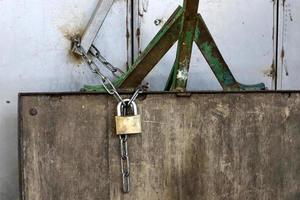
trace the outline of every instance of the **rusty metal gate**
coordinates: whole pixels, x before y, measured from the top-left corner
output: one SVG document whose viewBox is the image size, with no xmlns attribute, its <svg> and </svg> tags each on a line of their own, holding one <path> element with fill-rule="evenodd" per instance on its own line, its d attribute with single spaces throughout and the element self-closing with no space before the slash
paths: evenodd
<svg viewBox="0 0 300 200">
<path fill-rule="evenodd" d="M 106 94 L 21 94 L 19 108 L 19 138 L 22 200 L 58 200 L 133 199 L 143 200 L 206 199 L 213 200 L 220 199 L 285 199 L 296 200 L 300 198 L 300 92 L 238 93 L 209 92 L 205 93 L 186 93 L 181 95 L 174 93 L 150 93 L 140 96 L 137 101 L 142 120 L 143 134 L 131 136 L 129 143 L 132 173 L 132 191 L 126 195 L 121 192 L 118 138 L 115 134 L 114 117 L 116 113 L 116 101 Z"/>
</svg>

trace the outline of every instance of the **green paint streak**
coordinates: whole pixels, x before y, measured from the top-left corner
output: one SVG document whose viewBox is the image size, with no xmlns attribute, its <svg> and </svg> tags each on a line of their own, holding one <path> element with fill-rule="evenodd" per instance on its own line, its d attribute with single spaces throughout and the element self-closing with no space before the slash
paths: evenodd
<svg viewBox="0 0 300 200">
<path fill-rule="evenodd" d="M 201 47 L 202 51 L 205 55 L 217 78 L 220 82 L 224 84 L 224 90 L 229 91 L 241 91 L 260 90 L 265 90 L 265 84 L 261 83 L 253 85 L 247 85 L 236 82 L 231 72 L 222 66 L 223 65 L 219 62 L 218 58 L 214 57 L 212 53 L 212 48 L 214 48 L 215 47 L 211 45 L 207 42 L 206 42 L 201 45 Z"/>
<path fill-rule="evenodd" d="M 192 48 L 192 46 L 194 38 L 192 37 L 194 37 L 194 33 L 192 31 L 188 31 L 187 33 L 186 31 L 185 40 L 186 44 L 192 45 L 187 47 L 189 48 Z"/>
<path fill-rule="evenodd" d="M 106 92 L 105 87 L 104 89 L 103 85 L 84 85 L 84 88 L 82 88 L 82 91 L 87 92 Z M 124 75 L 120 77 L 113 81 L 112 80 L 113 85 L 117 88 L 119 88 L 122 83 L 124 79 Z M 107 86 L 109 87 L 108 84 Z"/>
<path fill-rule="evenodd" d="M 179 6 L 175 12 L 170 18 L 162 28 L 156 35 L 145 49 L 136 60 L 134 63 L 126 73 L 123 77 L 122 75 L 120 86 L 123 83 L 132 72 L 140 63 L 144 58 L 151 50 L 154 46 L 158 45 L 162 37 L 164 37 L 167 33 L 172 25 L 173 24 L 177 21 L 177 26 L 180 26 L 181 22 L 180 17 L 181 19 L 184 12 L 184 10 L 183 8 Z M 173 34 L 172 33 L 172 37 L 178 37 Z"/>
<path fill-rule="evenodd" d="M 225 68 L 221 65 L 223 64 L 219 62 L 219 59 L 214 56 L 213 53 L 212 49 L 214 48 L 213 46 L 208 43 L 210 42 L 206 42 L 202 44 L 201 45 L 200 47 L 203 53 L 213 70 L 218 80 L 226 85 L 231 85 L 235 83 L 234 77 L 232 75 L 230 71 L 226 70 L 223 69 Z"/>
<path fill-rule="evenodd" d="M 229 68 L 225 62 L 225 64 L 220 62 L 218 58 L 213 55 L 213 50 L 218 52 L 218 48 L 209 32 L 209 31 L 203 19 L 199 13 L 198 18 L 198 24 L 196 28 L 194 39 L 203 54 L 206 58 L 207 61 L 211 68 L 224 90 L 229 91 L 253 90 L 265 90 L 265 85 L 262 83 L 257 84 L 253 85 L 247 85 L 238 83 L 235 79 Z M 205 42 L 201 43 L 201 36 L 200 27 L 208 34 L 209 34 L 207 39 Z"/>
<path fill-rule="evenodd" d="M 266 87 L 264 83 L 261 83 L 253 85 L 247 85 L 239 83 L 239 90 L 250 91 L 265 90 L 266 90 Z"/>
<path fill-rule="evenodd" d="M 86 92 L 105 92 L 105 90 L 103 86 L 101 85 L 84 85 L 84 88 L 81 89 L 81 91 Z"/>
<path fill-rule="evenodd" d="M 201 34 L 199 29 L 197 25 L 195 32 L 194 41 L 197 41 L 195 42 L 200 41 L 200 34 Z M 199 19 L 198 18 L 198 20 L 199 20 Z"/>
</svg>

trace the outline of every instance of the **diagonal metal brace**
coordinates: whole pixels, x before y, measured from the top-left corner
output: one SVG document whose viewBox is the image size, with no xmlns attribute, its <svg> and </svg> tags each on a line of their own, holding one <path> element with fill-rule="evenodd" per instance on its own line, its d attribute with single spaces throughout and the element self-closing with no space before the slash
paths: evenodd
<svg viewBox="0 0 300 200">
<path fill-rule="evenodd" d="M 85 52 L 89 52 L 90 48 L 91 48 L 93 43 L 97 36 L 99 31 L 101 28 L 106 18 L 106 17 L 110 10 L 114 2 L 114 0 L 99 0 L 99 1 L 95 10 L 83 34 L 80 39 L 81 46 Z M 79 52 L 74 52 L 79 54 L 81 53 Z"/>
<path fill-rule="evenodd" d="M 122 76 L 114 81 L 113 82 L 116 87 L 124 89 L 124 88 L 129 89 L 136 88 L 143 80 L 146 76 L 175 43 L 178 39 L 181 28 L 182 18 L 184 11 L 180 5 L 156 35 L 146 48 L 140 55 L 132 66 L 130 66 L 128 71 Z M 89 85 L 84 86 L 84 91 L 92 92 L 95 91 L 103 91 L 103 87 L 100 85 L 93 86 Z"/>
<path fill-rule="evenodd" d="M 229 91 L 252 90 L 264 90 L 266 86 L 262 83 L 254 85 L 245 85 L 236 81 L 227 64 L 223 58 L 218 48 L 205 23 L 200 14 L 197 14 L 197 11 L 199 0 L 184 0 L 184 7 L 179 6 L 162 28 L 134 63 L 125 74 L 113 82 L 117 88 L 128 89 L 132 89 L 137 87 L 160 60 L 175 43 L 178 39 L 179 40 L 176 59 L 168 80 L 165 90 L 170 90 L 185 91 L 188 79 L 188 74 L 190 62 L 193 41 L 195 42 L 224 90 Z M 104 87 L 100 86 L 85 86 L 85 91 L 102 91 Z"/>
<path fill-rule="evenodd" d="M 264 90 L 266 86 L 262 83 L 253 85 L 246 85 L 238 83 L 229 68 L 218 48 L 203 19 L 199 13 L 198 18 L 195 34 L 194 40 L 203 55 L 213 72 L 223 89 L 227 91 L 231 91 L 238 90 L 236 91 L 245 90 Z"/>
</svg>

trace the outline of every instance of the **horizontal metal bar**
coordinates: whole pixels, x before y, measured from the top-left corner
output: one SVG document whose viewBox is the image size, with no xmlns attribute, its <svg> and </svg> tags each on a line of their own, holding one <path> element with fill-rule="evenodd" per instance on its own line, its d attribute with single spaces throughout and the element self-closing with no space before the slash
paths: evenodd
<svg viewBox="0 0 300 200">
<path fill-rule="evenodd" d="M 275 90 L 277 91 L 271 90 L 266 90 L 262 91 L 262 90 L 255 91 L 251 90 L 253 91 L 189 91 L 188 93 L 192 95 L 195 94 L 226 94 L 231 93 L 235 94 L 254 93 L 260 94 L 263 93 L 269 94 L 273 94 L 277 93 L 285 95 L 300 94 L 300 90 Z M 23 92 L 18 95 L 19 99 L 23 97 L 30 96 L 51 96 L 56 97 L 65 96 L 71 96 L 92 95 L 102 95 L 111 96 L 106 92 Z M 187 92 L 165 91 L 147 91 L 140 95 L 140 99 L 144 95 L 150 95 L 163 94 L 170 95 L 174 94 L 174 95 L 187 93 Z M 125 91 L 119 90 L 119 93 L 123 95 L 129 95 L 133 93 L 131 92 Z"/>
</svg>

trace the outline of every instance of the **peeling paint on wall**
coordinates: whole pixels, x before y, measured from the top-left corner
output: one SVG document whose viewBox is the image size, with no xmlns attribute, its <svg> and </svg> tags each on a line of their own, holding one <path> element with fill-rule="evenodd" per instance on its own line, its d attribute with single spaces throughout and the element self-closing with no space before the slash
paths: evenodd
<svg viewBox="0 0 300 200">
<path fill-rule="evenodd" d="M 185 69 L 181 69 L 183 70 L 178 70 L 177 79 L 184 81 L 188 79 L 188 74 L 189 74 L 187 70 Z"/>
</svg>

